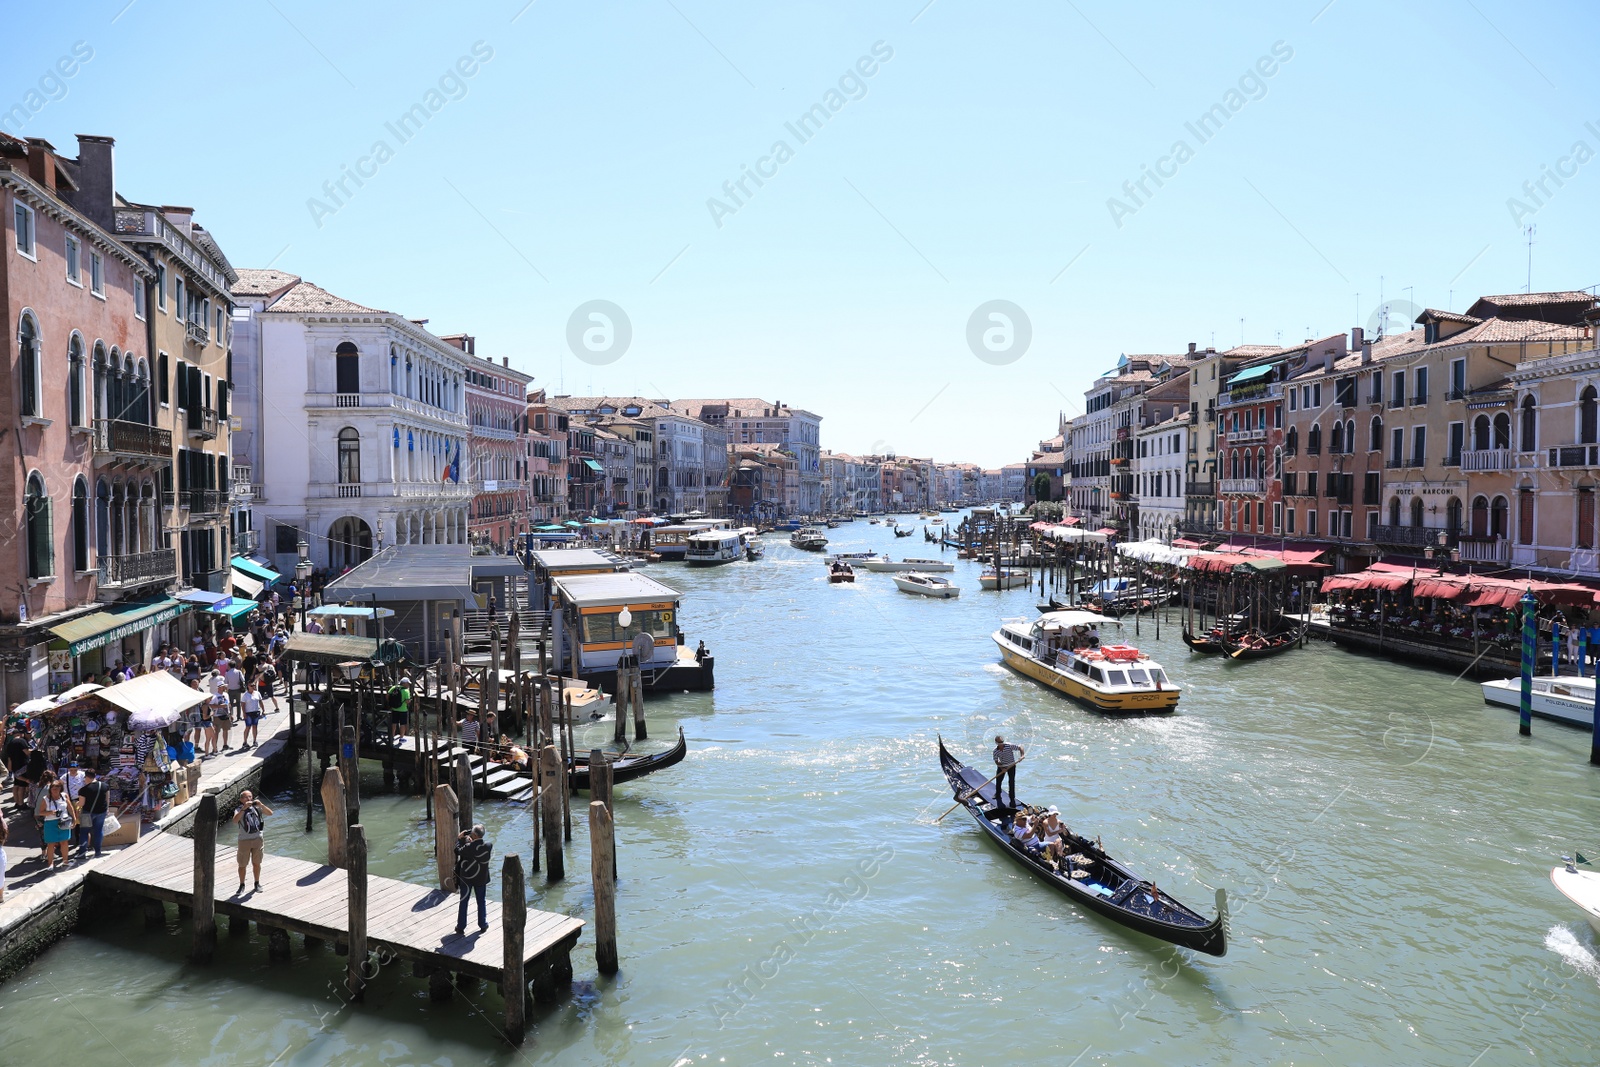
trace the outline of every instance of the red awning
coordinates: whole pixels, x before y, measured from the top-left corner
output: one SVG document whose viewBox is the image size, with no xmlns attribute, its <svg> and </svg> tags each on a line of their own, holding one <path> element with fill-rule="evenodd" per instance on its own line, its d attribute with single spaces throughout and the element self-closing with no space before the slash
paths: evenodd
<svg viewBox="0 0 1600 1067">
<path fill-rule="evenodd" d="M 1441 576 L 1439 577 L 1420 577 L 1416 580 L 1413 590 L 1414 596 L 1454 600 L 1459 599 L 1469 593 L 1471 587 L 1466 577 L 1452 576 Z"/>
<path fill-rule="evenodd" d="M 1177 538 L 1172 541 L 1172 547 L 1197 549 L 1202 547 L 1202 543 L 1185 538 Z"/>
<path fill-rule="evenodd" d="M 1114 529 L 1109 527 L 1103 527 L 1095 532 L 1101 535 L 1112 536 L 1118 532 Z"/>
<path fill-rule="evenodd" d="M 1222 552 L 1208 553 L 1202 552 L 1191 556 L 1188 561 L 1188 566 L 1194 570 L 1210 573 L 1228 573 L 1237 565 L 1252 558 L 1243 554 Z"/>
<path fill-rule="evenodd" d="M 1080 519 L 1076 517 L 1064 517 L 1059 525 L 1072 526 L 1079 524 Z"/>
</svg>

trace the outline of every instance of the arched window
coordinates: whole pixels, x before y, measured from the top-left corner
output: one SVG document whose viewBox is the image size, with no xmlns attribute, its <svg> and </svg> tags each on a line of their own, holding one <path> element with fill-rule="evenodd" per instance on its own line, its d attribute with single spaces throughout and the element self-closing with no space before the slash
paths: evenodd
<svg viewBox="0 0 1600 1067">
<path fill-rule="evenodd" d="M 1265 479 L 1267 476 L 1265 448 L 1258 448 L 1255 457 L 1255 464 L 1254 477 Z"/>
<path fill-rule="evenodd" d="M 1273 477 L 1276 479 L 1281 479 L 1283 474 L 1283 448 L 1275 448 L 1273 456 Z"/>
<path fill-rule="evenodd" d="M 340 430 L 338 436 L 338 482 L 346 484 L 360 483 L 360 444 L 358 431 L 349 426 Z"/>
<path fill-rule="evenodd" d="M 109 487 L 104 478 L 97 480 L 95 499 L 95 544 L 98 554 L 103 557 L 112 554 L 110 538 L 110 514 L 111 504 Z"/>
<path fill-rule="evenodd" d="M 1446 529 L 1453 538 L 1462 532 L 1463 503 L 1459 498 L 1453 496 L 1447 501 L 1446 512 Z"/>
<path fill-rule="evenodd" d="M 71 521 L 72 531 L 73 569 L 79 572 L 87 571 L 89 567 L 90 551 L 88 491 L 86 481 L 80 476 L 75 480 L 73 488 Z"/>
<path fill-rule="evenodd" d="M 101 419 L 112 417 L 113 414 L 108 407 L 106 354 L 103 344 L 97 341 L 94 346 L 92 360 L 92 396 L 94 417 Z"/>
<path fill-rule="evenodd" d="M 68 391 L 69 425 L 77 427 L 85 425 L 84 383 L 85 361 L 82 339 L 75 333 L 69 342 Z"/>
<path fill-rule="evenodd" d="M 1321 446 L 1321 432 L 1319 424 L 1313 424 L 1308 432 L 1307 439 L 1307 451 L 1308 455 L 1316 455 L 1320 454 Z"/>
<path fill-rule="evenodd" d="M 1370 423 L 1369 432 L 1369 451 L 1381 452 L 1383 444 L 1383 419 L 1379 416 L 1373 416 Z"/>
<path fill-rule="evenodd" d="M 1521 451 L 1526 452 L 1536 451 L 1537 425 L 1536 404 L 1534 398 L 1530 395 L 1523 400 L 1521 407 Z"/>
<path fill-rule="evenodd" d="M 26 485 L 23 510 L 26 535 L 27 575 L 31 580 L 54 576 L 52 503 L 46 493 L 42 476 L 36 471 L 30 474 Z"/>
<path fill-rule="evenodd" d="M 1344 452 L 1344 430 L 1343 425 L 1340 421 L 1335 421 L 1332 428 L 1330 438 L 1330 454 L 1338 454 Z"/>
<path fill-rule="evenodd" d="M 341 342 L 336 348 L 335 360 L 336 364 L 336 375 L 335 392 L 343 394 L 354 394 L 360 392 L 360 357 L 356 346 L 350 342 Z"/>
<path fill-rule="evenodd" d="M 1238 451 L 1234 451 L 1230 453 L 1231 473 L 1230 477 L 1237 479 L 1240 477 L 1240 464 Z"/>
<path fill-rule="evenodd" d="M 1505 496 L 1496 496 L 1492 502 L 1491 509 L 1490 534 L 1497 538 L 1505 538 L 1508 533 L 1509 502 Z"/>
<path fill-rule="evenodd" d="M 1291 426 L 1287 432 L 1285 442 L 1285 451 L 1287 455 L 1293 455 L 1297 454 L 1298 448 L 1298 427 Z"/>
<path fill-rule="evenodd" d="M 1479 414 L 1475 419 L 1473 424 L 1472 445 L 1473 450 L 1487 450 L 1491 448 L 1490 424 L 1489 417 L 1485 414 Z"/>
<path fill-rule="evenodd" d="M 1400 526 L 1401 506 L 1398 497 L 1391 497 L 1389 504 L 1389 525 L 1396 527 Z"/>
<path fill-rule="evenodd" d="M 1579 406 L 1579 431 L 1578 442 L 1586 444 L 1593 444 L 1600 440 L 1597 434 L 1600 428 L 1597 424 L 1597 405 L 1597 389 L 1591 385 L 1584 389 L 1580 397 Z"/>
<path fill-rule="evenodd" d="M 1489 502 L 1485 496 L 1479 495 L 1472 501 L 1471 520 L 1471 533 L 1475 536 L 1481 537 L 1489 535 Z"/>
<path fill-rule="evenodd" d="M 31 314 L 25 314 L 21 320 L 18 335 L 18 353 L 21 395 L 19 399 L 19 411 L 24 416 L 42 416 L 42 369 L 40 364 L 39 341 L 36 324 Z"/>
<path fill-rule="evenodd" d="M 1511 446 L 1511 421 L 1509 413 L 1501 412 L 1494 417 L 1493 424 L 1493 436 L 1492 447 L 1496 449 L 1509 450 Z"/>
<path fill-rule="evenodd" d="M 1411 518 L 1411 525 L 1414 527 L 1422 527 L 1424 524 L 1424 505 L 1421 496 L 1413 496 L 1410 508 Z"/>
</svg>

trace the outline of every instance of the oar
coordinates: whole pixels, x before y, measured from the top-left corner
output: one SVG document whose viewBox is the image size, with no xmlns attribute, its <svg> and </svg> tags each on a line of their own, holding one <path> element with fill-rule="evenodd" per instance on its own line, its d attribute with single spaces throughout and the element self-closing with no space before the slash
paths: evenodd
<svg viewBox="0 0 1600 1067">
<path fill-rule="evenodd" d="M 1003 772 L 997 772 L 997 774 L 966 793 L 958 796 L 957 803 L 934 820 L 936 824 L 971 798 L 979 793 L 983 787 L 995 781 Z M 1021 762 L 1027 757 L 1023 756 L 1018 758 L 1017 763 Z"/>
</svg>

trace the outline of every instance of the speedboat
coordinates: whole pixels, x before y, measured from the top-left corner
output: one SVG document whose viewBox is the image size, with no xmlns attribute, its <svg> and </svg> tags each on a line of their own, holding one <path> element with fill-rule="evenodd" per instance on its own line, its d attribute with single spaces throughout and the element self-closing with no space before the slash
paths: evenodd
<svg viewBox="0 0 1600 1067">
<path fill-rule="evenodd" d="M 1600 872 L 1578 870 L 1572 859 L 1566 859 L 1565 866 L 1552 869 L 1550 876 L 1552 882 L 1558 890 L 1581 909 L 1595 933 L 1600 936 Z M 1579 853 L 1577 861 L 1587 863 Z"/>
<path fill-rule="evenodd" d="M 903 572 L 946 573 L 954 571 L 954 564 L 936 559 L 916 558 L 908 558 L 898 562 L 892 560 L 886 555 L 879 555 L 852 562 L 863 569 L 876 572 Z"/>
<path fill-rule="evenodd" d="M 939 598 L 950 598 L 959 597 L 960 588 L 952 581 L 939 575 L 916 572 L 895 574 L 893 580 L 900 591 L 924 596 Z"/>
<path fill-rule="evenodd" d="M 829 570 L 828 579 L 830 583 L 853 583 L 855 578 L 854 571 L 848 563 L 840 561 L 832 563 Z"/>
<path fill-rule="evenodd" d="M 805 526 L 796 530 L 790 537 L 790 542 L 793 547 L 804 550 L 822 552 L 827 544 L 827 538 L 823 529 L 815 526 Z"/>
<path fill-rule="evenodd" d="M 859 565 L 867 561 L 877 559 L 887 560 L 888 556 L 870 551 L 863 551 L 859 552 L 837 553 L 825 556 L 824 562 L 830 565 L 838 563 L 845 563 L 853 565 Z"/>
<path fill-rule="evenodd" d="M 1099 627 L 1122 627 L 1117 620 L 1089 611 L 1068 610 L 1043 613 L 1034 620 L 1008 621 L 990 635 L 999 648 L 1003 662 L 1012 669 L 1108 714 L 1144 714 L 1174 711 L 1181 691 L 1169 681 L 1162 667 L 1134 646 L 1099 643 Z"/>
<path fill-rule="evenodd" d="M 1031 576 L 1028 572 L 988 567 L 982 573 L 979 580 L 981 588 L 987 590 L 1003 590 L 1028 586 L 1031 582 Z"/>
<path fill-rule="evenodd" d="M 1533 715 L 1588 729 L 1594 724 L 1595 682 L 1593 678 L 1574 675 L 1533 677 L 1531 709 Z M 1481 692 L 1486 703 L 1503 706 L 1520 712 L 1520 677 L 1481 682 Z"/>
</svg>

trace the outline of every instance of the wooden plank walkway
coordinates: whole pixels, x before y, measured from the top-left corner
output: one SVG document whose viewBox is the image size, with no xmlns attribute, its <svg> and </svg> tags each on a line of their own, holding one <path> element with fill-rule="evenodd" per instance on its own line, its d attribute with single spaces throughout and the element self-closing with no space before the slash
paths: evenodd
<svg viewBox="0 0 1600 1067">
<path fill-rule="evenodd" d="M 487 905 L 489 930 L 480 934 L 476 928 L 476 902 L 469 907 L 468 932 L 463 938 L 454 934 L 459 902 L 457 894 L 368 874 L 367 937 L 369 947 L 446 970 L 499 982 L 504 962 L 500 903 L 490 900 Z M 347 880 L 342 869 L 268 853 L 263 859 L 263 891 L 235 894 L 236 854 L 233 844 L 217 849 L 215 910 L 218 915 L 239 916 L 262 924 L 340 943 L 347 942 Z M 94 866 L 87 877 L 97 887 L 192 906 L 194 840 L 161 833 Z M 557 955 L 566 956 L 585 924 L 579 918 L 529 909 L 524 930 L 524 956 L 530 981 Z"/>
</svg>

